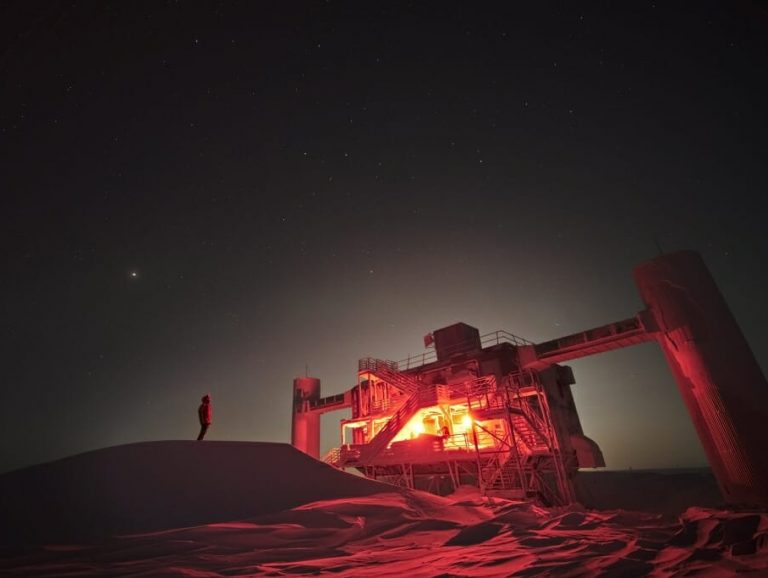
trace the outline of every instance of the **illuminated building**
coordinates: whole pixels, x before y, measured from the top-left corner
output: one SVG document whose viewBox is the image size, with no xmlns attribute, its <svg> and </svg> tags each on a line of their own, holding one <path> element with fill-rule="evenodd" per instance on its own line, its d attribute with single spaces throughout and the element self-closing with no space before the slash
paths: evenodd
<svg viewBox="0 0 768 578">
<path fill-rule="evenodd" d="M 647 308 L 630 318 L 572 335 L 536 344 L 502 331 L 480 336 L 478 330 L 461 322 L 435 331 L 424 340 L 434 347 L 425 354 L 398 362 L 368 358 L 359 361 L 357 385 L 341 394 L 321 398 L 319 379 L 305 377 L 294 380 L 293 445 L 309 454 L 319 458 L 320 414 L 351 407 L 352 417 L 341 421 L 341 444 L 323 459 L 338 468 L 355 468 L 370 478 L 444 494 L 465 483 L 477 485 L 484 493 L 536 500 L 548 505 L 568 504 L 576 499 L 574 481 L 578 469 L 605 466 L 598 444 L 584 436 L 571 392 L 574 382 L 572 370 L 561 362 L 649 341 L 657 341 L 663 349 L 726 502 L 730 503 L 768 506 L 768 454 L 762 446 L 764 425 L 768 419 L 768 385 L 748 345 L 700 256 L 694 252 L 684 251 L 658 257 L 635 268 L 635 279 Z"/>
</svg>

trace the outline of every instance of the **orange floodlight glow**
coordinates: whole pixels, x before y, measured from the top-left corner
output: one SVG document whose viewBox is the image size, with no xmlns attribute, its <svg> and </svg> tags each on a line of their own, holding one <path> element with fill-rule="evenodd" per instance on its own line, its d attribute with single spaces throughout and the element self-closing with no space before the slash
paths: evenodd
<svg viewBox="0 0 768 578">
<path fill-rule="evenodd" d="M 395 438 L 394 441 L 399 441 L 417 438 L 426 431 L 425 425 L 423 422 L 423 417 L 420 413 L 415 416 L 406 424 Z"/>
</svg>

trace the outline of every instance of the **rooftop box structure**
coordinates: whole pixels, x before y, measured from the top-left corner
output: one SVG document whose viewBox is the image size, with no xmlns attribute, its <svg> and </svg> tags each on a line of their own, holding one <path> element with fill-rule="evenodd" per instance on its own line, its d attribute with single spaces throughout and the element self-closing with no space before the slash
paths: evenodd
<svg viewBox="0 0 768 578">
<path fill-rule="evenodd" d="M 479 351 L 481 348 L 481 343 L 479 330 L 465 323 L 457 323 L 435 331 L 432 334 L 434 342 L 434 346 L 438 361 L 442 361 L 459 354 Z"/>
</svg>

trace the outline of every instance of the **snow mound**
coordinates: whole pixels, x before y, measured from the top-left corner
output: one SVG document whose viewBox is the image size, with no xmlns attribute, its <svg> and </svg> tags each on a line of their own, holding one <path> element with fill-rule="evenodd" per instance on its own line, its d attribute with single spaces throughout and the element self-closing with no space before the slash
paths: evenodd
<svg viewBox="0 0 768 578">
<path fill-rule="evenodd" d="M 344 578 L 403 578 L 530 576 L 592 577 L 597 576 L 768 576 L 768 513 L 756 511 L 730 511 L 701 507 L 689 508 L 678 519 L 664 514 L 622 510 L 590 510 L 578 505 L 561 508 L 543 508 L 530 503 L 481 496 L 476 488 L 463 487 L 447 498 L 411 491 L 341 473 L 283 444 L 164 442 L 111 448 L 0 476 L 1 526 L 4 540 L 17 543 L 0 548 L 0 575 L 46 577 L 77 576 L 216 577 L 237 575 L 274 576 L 332 575 Z M 638 479 L 651 488 L 663 484 L 663 476 L 613 476 L 614 483 L 625 481 L 633 492 L 641 489 Z M 627 493 L 615 486 L 611 500 Z"/>
<path fill-rule="evenodd" d="M 229 521 L 280 511 L 318 500 L 371 495 L 383 491 L 392 491 L 392 487 L 342 472 L 311 458 L 285 443 L 166 441 L 131 444 L 102 449 L 0 475 L 0 544 L 60 543 L 91 542 L 119 534 L 136 533 Z"/>
</svg>

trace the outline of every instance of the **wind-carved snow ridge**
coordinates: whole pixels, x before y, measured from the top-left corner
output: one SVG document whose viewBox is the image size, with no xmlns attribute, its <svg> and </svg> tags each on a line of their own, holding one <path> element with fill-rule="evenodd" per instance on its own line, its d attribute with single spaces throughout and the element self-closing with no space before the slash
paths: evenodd
<svg viewBox="0 0 768 578">
<path fill-rule="evenodd" d="M 153 443 L 128 452 L 115 448 L 72 458 L 46 470 L 47 474 L 60 476 L 113 454 L 133 455 L 143 469 L 152 461 L 156 476 L 164 470 L 165 451 L 189 451 L 189 458 L 205 465 L 218 464 L 218 475 L 225 480 L 247 515 L 224 520 L 214 508 L 188 515 L 213 518 L 203 524 L 177 529 L 168 527 L 74 544 L 6 546 L 0 561 L 0 576 L 96 576 L 113 575 L 167 577 L 274 576 L 330 575 L 346 577 L 581 576 L 691 576 L 768 575 L 768 515 L 764 512 L 737 512 L 692 506 L 678 517 L 655 513 L 620 510 L 589 510 L 579 506 L 550 510 L 533 504 L 480 496 L 476 488 L 462 487 L 452 496 L 442 497 L 374 483 L 332 469 L 280 444 L 248 444 L 185 448 L 173 442 L 167 447 Z M 252 459 L 268 455 L 290 471 L 278 473 L 259 468 L 260 484 L 255 486 L 249 466 L 231 467 L 220 454 Z M 302 482 L 291 486 L 269 482 L 270 476 L 280 476 L 279 482 L 296 476 Z M 185 501 L 184 488 L 177 488 L 175 503 L 169 504 L 169 511 Z M 38 517 L 25 522 L 44 526 L 48 521 L 41 510 Z M 7 476 L 0 476 L 0 490 L 8 489 Z M 295 505 L 278 509 L 273 505 L 292 501 Z M 198 488 L 195 499 L 202 499 L 205 489 Z M 266 498 L 248 501 L 248 496 L 257 494 Z M 131 470 L 123 463 L 122 475 Z M 612 478 L 613 486 L 624 478 Z M 148 449 L 153 458 L 142 457 Z M 72 524 L 86 524 L 81 518 Z"/>
</svg>

